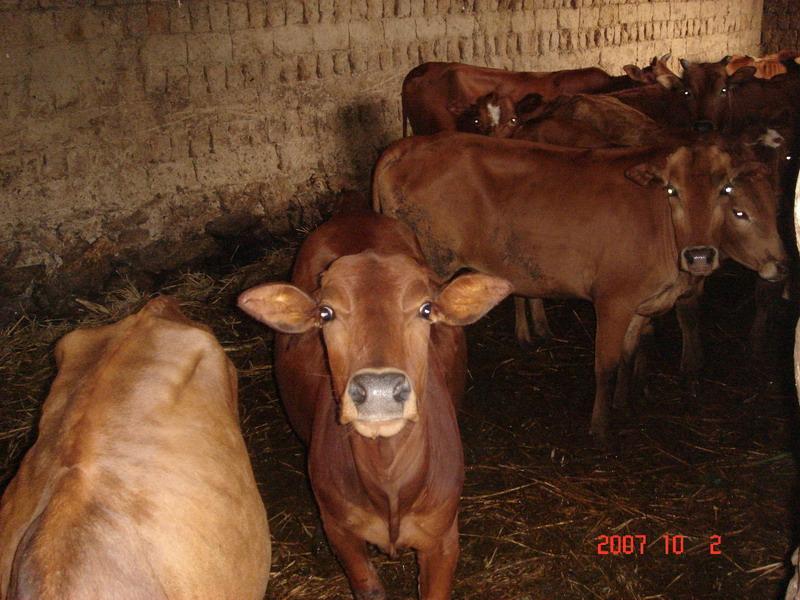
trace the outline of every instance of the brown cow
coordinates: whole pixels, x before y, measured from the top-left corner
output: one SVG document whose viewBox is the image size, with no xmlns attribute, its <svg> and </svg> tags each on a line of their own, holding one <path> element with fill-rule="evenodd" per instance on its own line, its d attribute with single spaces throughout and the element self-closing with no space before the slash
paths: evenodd
<svg viewBox="0 0 800 600">
<path fill-rule="evenodd" d="M 683 79 L 692 116 L 695 121 L 728 133 L 738 133 L 755 119 L 769 120 L 771 115 L 781 111 L 786 115 L 787 127 L 796 128 L 795 100 L 800 92 L 800 69 L 796 66 L 786 74 L 767 79 L 756 79 L 756 66 L 746 66 L 739 68 L 733 74 L 728 73 L 729 56 L 716 63 L 693 63 L 681 58 L 684 70 Z"/>
<path fill-rule="evenodd" d="M 56 346 L 58 373 L 43 407 L 37 438 L 0 502 L 0 598 L 14 599 L 63 600 L 90 598 L 127 599 L 194 599 L 205 598 L 261 600 L 265 592 L 270 565 L 270 542 L 266 515 L 238 423 L 236 371 L 209 329 L 184 317 L 174 299 L 163 297 L 150 301 L 141 311 L 115 324 L 91 329 L 80 329 L 65 336 Z"/>
<path fill-rule="evenodd" d="M 275 370 L 282 398 L 293 427 L 308 446 L 309 475 L 327 537 L 344 568 L 356 599 L 379 600 L 387 597 L 367 554 L 367 541 L 392 555 L 405 546 L 417 550 L 420 599 L 449 599 L 458 553 L 457 509 L 463 481 L 463 457 L 455 410 L 464 389 L 466 351 L 462 326 L 476 321 L 512 290 L 508 281 L 476 273 L 463 275 L 442 286 L 426 264 L 414 234 L 401 222 L 370 213 L 334 218 L 313 232 L 302 246 L 294 268 L 293 285 L 278 283 L 261 285 L 243 293 L 238 304 L 245 312 L 281 332 L 276 338 Z"/>
<path fill-rule="evenodd" d="M 527 140 L 579 148 L 596 148 L 616 146 L 645 146 L 659 142 L 667 137 L 665 128 L 646 115 L 611 95 L 600 94 L 596 95 L 578 94 L 577 95 L 560 97 L 545 104 L 534 119 L 529 119 L 513 130 L 511 138 Z"/>
<path fill-rule="evenodd" d="M 761 79 L 770 79 L 774 77 L 789 72 L 784 62 L 790 60 L 794 60 L 799 55 L 795 52 L 787 50 L 782 50 L 776 53 L 759 58 L 752 57 L 745 55 L 735 55 L 727 57 L 726 72 L 728 75 L 732 75 L 739 69 L 743 67 L 750 66 L 755 67 L 754 77 Z"/>
<path fill-rule="evenodd" d="M 514 103 L 509 97 L 500 95 L 496 92 L 492 92 L 480 98 L 457 118 L 457 130 L 468 133 L 475 133 L 497 137 L 511 137 L 518 123 L 517 113 Z"/>
<path fill-rule="evenodd" d="M 527 122 L 515 130 L 514 138 L 576 147 L 599 148 L 653 144 L 676 147 L 689 142 L 697 136 L 685 131 L 677 131 L 659 127 L 653 122 L 630 107 L 619 108 L 608 102 L 609 96 L 589 96 L 570 97 L 564 110 L 553 110 L 553 118 L 561 115 L 578 117 L 572 120 L 552 118 Z M 763 175 L 754 174 L 756 185 L 739 186 L 739 193 L 754 193 L 753 200 L 776 220 L 776 202 L 782 181 L 793 187 L 792 173 L 796 173 L 797 162 L 786 147 L 785 140 L 777 131 L 761 126 L 751 126 L 746 146 L 736 140 L 714 139 L 739 155 L 740 160 L 759 160 L 770 167 L 766 170 L 773 174 L 771 184 Z M 751 337 L 755 348 L 766 342 L 765 330 L 770 306 L 783 287 L 760 280 L 757 285 L 758 299 Z M 533 299 L 529 302 L 534 331 L 537 337 L 553 337 L 541 301 Z M 699 369 L 702 353 L 699 347 L 699 333 L 695 326 L 690 338 L 694 343 L 692 348 L 685 348 L 683 364 L 684 369 L 694 373 Z M 516 298 L 516 337 L 522 343 L 530 343 L 532 339 L 527 324 L 524 299 Z M 682 307 L 683 323 L 697 323 L 696 316 L 692 314 L 692 306 Z M 587 123 L 606 128 L 602 133 Z M 588 127 L 591 135 L 585 135 Z M 768 293 L 773 288 L 778 292 Z"/>
<path fill-rule="evenodd" d="M 403 136 L 407 136 L 407 126 L 410 122 L 414 134 L 430 134 L 442 131 L 456 131 L 459 116 L 481 97 L 493 92 L 517 102 L 528 94 L 537 93 L 548 99 L 565 94 L 603 92 L 623 87 L 610 75 L 597 67 L 551 72 L 515 72 L 460 63 L 426 62 L 412 69 L 405 78 L 402 85 L 402 104 Z M 650 77 L 649 73 L 641 75 L 644 79 Z M 631 81 L 631 86 L 639 83 Z"/>
<path fill-rule="evenodd" d="M 723 222 L 741 219 L 742 224 L 731 226 L 738 236 L 750 240 L 744 247 L 749 254 L 732 257 L 759 270 L 777 269 L 785 257 L 772 220 L 761 221 L 759 208 L 736 194 L 737 178 L 760 165 L 749 163 L 738 164 L 717 147 L 698 144 L 673 150 L 652 149 L 577 151 L 518 141 L 448 133 L 404 139 L 390 146 L 378 161 L 373 178 L 373 208 L 407 221 L 416 231 L 433 267 L 443 276 L 468 266 L 511 280 L 517 294 L 532 297 L 576 297 L 594 301 L 597 320 L 595 372 L 596 394 L 590 430 L 605 441 L 609 432 L 611 380 L 620 367 L 615 397 L 619 402 L 626 398 L 630 366 L 641 329 L 651 317 L 669 310 L 678 297 L 693 289 L 699 279 L 717 268 Z"/>
</svg>

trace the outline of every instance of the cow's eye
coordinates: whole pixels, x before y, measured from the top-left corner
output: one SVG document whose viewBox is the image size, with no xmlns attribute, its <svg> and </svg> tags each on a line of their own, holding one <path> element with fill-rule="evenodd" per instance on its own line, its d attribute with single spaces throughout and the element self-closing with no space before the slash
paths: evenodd
<svg viewBox="0 0 800 600">
<path fill-rule="evenodd" d="M 728 88 L 726 87 L 722 87 L 720 91 L 720 95 L 726 95 L 728 92 Z"/>
<path fill-rule="evenodd" d="M 321 306 L 319 310 L 319 316 L 322 322 L 328 322 L 332 321 L 335 317 L 334 311 L 331 307 L 327 306 Z"/>
<path fill-rule="evenodd" d="M 737 208 L 733 208 L 732 211 L 734 215 L 737 219 L 748 220 L 749 220 L 749 217 L 747 213 Z"/>
<path fill-rule="evenodd" d="M 692 96 L 691 91 L 687 90 L 683 90 L 683 95 L 687 97 Z"/>
<path fill-rule="evenodd" d="M 479 119 L 477 118 L 476 117 L 473 121 L 473 122 L 475 125 L 479 125 L 480 123 Z"/>
<path fill-rule="evenodd" d="M 732 184 L 727 184 L 722 188 L 721 193 L 723 195 L 729 195 L 733 192 L 734 188 L 733 188 Z"/>
<path fill-rule="evenodd" d="M 431 320 L 432 308 L 432 304 L 429 302 L 425 302 L 420 306 L 419 311 L 419 315 L 423 318 L 427 320 Z"/>
<path fill-rule="evenodd" d="M 794 158 L 793 157 L 791 154 L 787 154 L 786 156 L 785 154 L 785 160 L 790 161 Z"/>
<path fill-rule="evenodd" d="M 517 123 L 517 119 L 516 117 L 512 117 L 510 120 L 511 125 L 512 124 L 516 124 Z"/>
<path fill-rule="evenodd" d="M 670 197 L 677 197 L 678 193 L 677 189 L 670 185 L 668 185 L 666 189 L 667 193 Z"/>
</svg>

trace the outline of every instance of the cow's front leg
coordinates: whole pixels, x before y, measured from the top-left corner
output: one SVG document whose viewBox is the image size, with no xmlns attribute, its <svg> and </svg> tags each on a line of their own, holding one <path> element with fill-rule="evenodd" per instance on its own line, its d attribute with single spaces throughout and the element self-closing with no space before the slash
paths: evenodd
<svg viewBox="0 0 800 600">
<path fill-rule="evenodd" d="M 628 406 L 631 395 L 632 381 L 634 377 L 634 367 L 642 331 L 649 322 L 649 318 L 634 314 L 629 324 L 623 339 L 623 347 L 618 369 L 616 386 L 614 391 L 613 406 L 616 410 Z"/>
<path fill-rule="evenodd" d="M 596 390 L 591 422 L 590 433 L 595 436 L 602 446 L 610 447 L 610 428 L 611 410 L 610 403 L 614 382 L 623 352 L 625 335 L 634 316 L 634 312 L 621 306 L 606 302 L 596 302 L 595 306 L 597 324 L 595 344 L 595 368 Z"/>
<path fill-rule="evenodd" d="M 451 596 L 453 578 L 459 554 L 458 535 L 458 524 L 456 518 L 446 533 L 442 537 L 434 539 L 429 547 L 417 549 L 417 556 L 419 567 L 419 600 L 448 600 Z"/>
<path fill-rule="evenodd" d="M 699 296 L 694 294 L 686 298 L 679 299 L 676 303 L 676 312 L 682 335 L 681 373 L 691 385 L 697 380 L 704 361 L 702 344 L 699 327 Z"/>
<path fill-rule="evenodd" d="M 327 517 L 323 514 L 322 520 L 325 531 L 332 549 L 342 565 L 348 578 L 355 600 L 386 600 L 386 594 L 375 569 L 368 556 L 366 543 L 351 532 L 336 525 L 331 517 Z"/>
</svg>

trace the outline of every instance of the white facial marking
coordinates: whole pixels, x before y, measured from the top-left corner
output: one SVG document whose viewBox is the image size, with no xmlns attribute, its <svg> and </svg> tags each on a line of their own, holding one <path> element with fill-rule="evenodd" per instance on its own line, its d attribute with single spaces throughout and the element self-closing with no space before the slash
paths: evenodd
<svg viewBox="0 0 800 600">
<path fill-rule="evenodd" d="M 489 103 L 487 107 L 491 119 L 491 123 L 493 127 L 497 127 L 500 123 L 501 110 L 499 106 Z"/>
<path fill-rule="evenodd" d="M 758 142 L 762 145 L 773 148 L 776 148 L 783 144 L 785 140 L 780 133 L 773 129 L 767 129 L 767 131 L 758 138 Z"/>
</svg>

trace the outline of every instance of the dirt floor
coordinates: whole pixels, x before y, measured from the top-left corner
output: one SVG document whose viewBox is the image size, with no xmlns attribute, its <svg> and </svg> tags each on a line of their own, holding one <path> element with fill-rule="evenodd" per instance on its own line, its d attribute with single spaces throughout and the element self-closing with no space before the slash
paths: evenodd
<svg viewBox="0 0 800 600">
<path fill-rule="evenodd" d="M 593 313 L 590 304 L 575 302 L 550 303 L 547 311 L 557 338 L 533 348 L 519 348 L 513 337 L 513 304 L 508 300 L 468 331 L 470 382 L 460 418 L 467 468 L 461 511 L 461 554 L 453 598 L 489 600 L 779 598 L 786 582 L 788 554 L 799 536 L 793 507 L 797 505 L 798 410 L 791 378 L 792 312 L 785 305 L 771 331 L 771 352 L 763 363 L 752 360 L 745 340 L 753 311 L 753 275 L 729 267 L 710 281 L 703 304 L 703 335 L 709 362 L 694 398 L 687 393 L 679 375 L 680 335 L 673 315 L 661 319 L 650 352 L 647 393 L 638 395 L 632 414 L 615 416 L 620 449 L 609 454 L 597 450 L 587 433 L 593 392 Z M 239 369 L 243 428 L 269 514 L 273 545 L 273 564 L 267 599 L 319 599 L 350 598 L 345 577 L 330 554 L 311 554 L 315 509 L 305 473 L 303 449 L 288 427 L 272 380 L 270 332 L 235 309 L 235 295 L 249 285 L 285 276 L 294 250 L 288 246 L 248 265 L 217 265 L 212 271 L 176 274 L 159 283 L 159 290 L 183 298 L 187 314 L 210 324 Z M 0 334 L 0 375 L 5 381 L 0 413 L 1 490 L 5 487 L 33 438 L 31 428 L 54 374 L 53 342 L 78 324 L 99 324 L 120 318 L 143 304 L 146 294 L 124 281 L 103 298 L 76 301 L 74 319 L 51 321 L 24 316 Z M 397 561 L 375 554 L 375 561 L 392 599 L 414 598 L 416 569 L 413 554 L 406 552 Z M 629 553 L 598 555 L 599 536 L 635 536 L 607 538 L 609 551 L 624 539 Z"/>
</svg>

